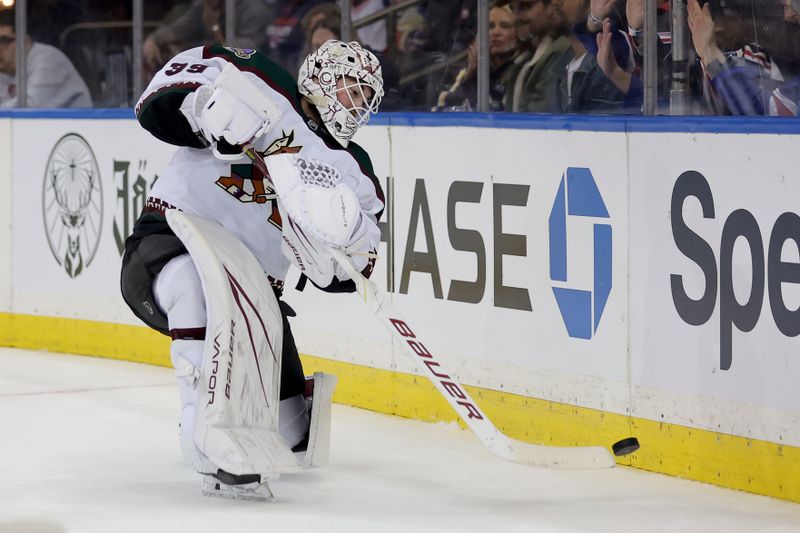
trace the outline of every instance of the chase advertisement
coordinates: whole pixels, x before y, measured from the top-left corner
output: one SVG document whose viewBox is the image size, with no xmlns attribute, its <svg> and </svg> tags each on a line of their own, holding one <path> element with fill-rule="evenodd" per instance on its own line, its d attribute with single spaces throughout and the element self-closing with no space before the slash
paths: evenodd
<svg viewBox="0 0 800 533">
<path fill-rule="evenodd" d="M 800 443 L 796 406 L 800 404 L 800 345 L 800 248 L 799 183 L 785 157 L 750 158 L 744 153 L 791 153 L 794 137 L 719 135 L 699 135 L 367 126 L 355 138 L 370 154 L 387 196 L 379 261 L 373 277 L 461 382 L 529 396 L 655 419 L 667 419 L 738 434 L 764 415 L 777 424 L 755 429 L 753 436 Z M 119 295 L 119 268 L 124 241 L 174 148 L 152 138 L 132 120 L 29 120 L 12 120 L 14 143 L 12 162 L 13 299 L 10 312 L 138 325 Z M 298 273 L 291 271 L 284 299 L 299 312 L 292 324 L 302 353 L 402 372 L 417 371 L 356 296 L 292 290 Z M 708 413 L 687 415 L 700 399 Z M 749 150 L 730 150 L 746 138 Z"/>
</svg>

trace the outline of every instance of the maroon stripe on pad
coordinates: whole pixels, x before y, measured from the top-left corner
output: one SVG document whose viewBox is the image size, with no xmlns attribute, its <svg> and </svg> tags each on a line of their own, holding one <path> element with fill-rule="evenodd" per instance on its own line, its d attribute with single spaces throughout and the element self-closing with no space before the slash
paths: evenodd
<svg viewBox="0 0 800 533">
<path fill-rule="evenodd" d="M 206 334 L 206 327 L 200 327 L 196 328 L 178 328 L 169 330 L 172 340 L 205 340 Z"/>
</svg>

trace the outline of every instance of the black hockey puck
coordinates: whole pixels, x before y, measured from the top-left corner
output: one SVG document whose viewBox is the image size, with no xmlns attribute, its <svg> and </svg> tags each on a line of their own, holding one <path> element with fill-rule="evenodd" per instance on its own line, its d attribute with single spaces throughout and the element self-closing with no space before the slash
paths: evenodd
<svg viewBox="0 0 800 533">
<path fill-rule="evenodd" d="M 627 455 L 636 451 L 641 447 L 636 437 L 630 437 L 621 440 L 612 445 L 612 449 L 615 456 L 623 456 Z"/>
</svg>

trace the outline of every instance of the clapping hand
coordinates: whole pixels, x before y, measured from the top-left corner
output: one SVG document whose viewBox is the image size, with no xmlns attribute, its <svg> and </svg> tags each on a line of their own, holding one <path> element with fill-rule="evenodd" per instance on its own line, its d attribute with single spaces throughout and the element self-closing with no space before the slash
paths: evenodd
<svg viewBox="0 0 800 533">
<path fill-rule="evenodd" d="M 590 31 L 595 32 L 600 32 L 602 29 L 602 24 L 594 21 L 596 19 L 601 21 L 607 18 L 612 11 L 617 1 L 618 0 L 590 0 L 590 9 L 589 13 L 590 15 L 587 21 L 587 26 Z"/>
<path fill-rule="evenodd" d="M 612 37 L 611 24 L 609 19 L 604 19 L 601 32 L 596 35 L 598 50 L 596 59 L 599 67 L 610 81 L 621 91 L 627 95 L 630 85 L 631 75 L 619 66 L 614 55 L 612 44 Z"/>
<path fill-rule="evenodd" d="M 715 31 L 715 24 L 710 11 L 710 7 L 707 2 L 701 7 L 697 0 L 688 0 L 687 7 L 688 17 L 688 24 L 692 37 L 693 44 L 696 52 L 705 65 L 715 60 L 723 61 L 724 57 L 716 42 Z"/>
</svg>

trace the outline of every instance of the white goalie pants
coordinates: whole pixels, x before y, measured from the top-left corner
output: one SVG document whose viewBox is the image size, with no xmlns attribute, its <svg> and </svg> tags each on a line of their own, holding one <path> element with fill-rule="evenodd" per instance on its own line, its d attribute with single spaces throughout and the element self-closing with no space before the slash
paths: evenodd
<svg viewBox="0 0 800 533">
<path fill-rule="evenodd" d="M 185 254 L 170 260 L 155 279 L 153 288 L 157 304 L 168 317 L 169 329 L 173 331 L 198 332 L 204 330 L 207 324 L 205 301 L 200 278 L 190 256 Z M 204 340 L 200 339 L 175 338 L 174 334 L 171 346 L 171 360 L 176 372 L 181 407 L 180 416 L 180 435 L 181 449 L 185 460 L 200 473 L 215 473 L 217 469 L 197 448 L 193 441 L 198 394 L 196 384 L 202 367 Z M 301 394 L 281 401 L 279 409 L 279 433 L 290 449 L 303 439 L 308 428 L 308 416 L 305 400 Z"/>
</svg>

